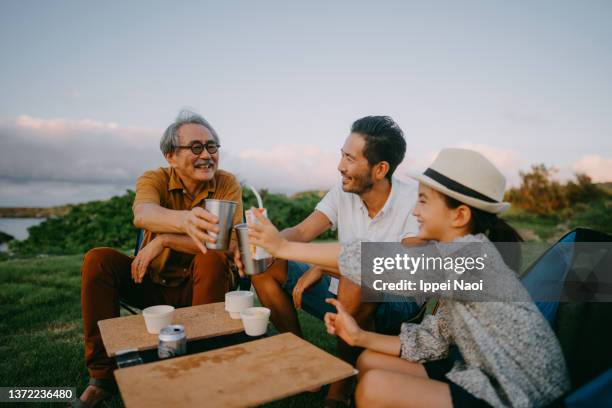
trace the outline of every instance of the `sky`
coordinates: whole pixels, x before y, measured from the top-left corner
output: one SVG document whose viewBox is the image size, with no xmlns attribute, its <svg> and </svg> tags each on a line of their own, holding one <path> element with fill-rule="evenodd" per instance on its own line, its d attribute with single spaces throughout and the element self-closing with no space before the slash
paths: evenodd
<svg viewBox="0 0 612 408">
<path fill-rule="evenodd" d="M 338 181 L 337 162 L 352 121 L 366 115 L 391 115 L 404 131 L 409 150 L 397 176 L 425 169 L 442 147 L 465 147 L 481 151 L 501 169 L 511 186 L 519 182 L 518 174 L 537 162 L 558 168 L 557 178 L 567 179 L 577 172 L 585 172 L 598 182 L 612 180 L 612 1 L 529 1 L 335 2 L 71 1 L 1 1 L 0 6 L 0 206 L 45 206 L 107 198 L 134 186 L 136 178 L 146 170 L 166 165 L 158 147 L 161 134 L 183 107 L 200 112 L 215 127 L 221 138 L 221 166 L 255 187 L 289 193 L 310 189 L 326 189 Z"/>
</svg>

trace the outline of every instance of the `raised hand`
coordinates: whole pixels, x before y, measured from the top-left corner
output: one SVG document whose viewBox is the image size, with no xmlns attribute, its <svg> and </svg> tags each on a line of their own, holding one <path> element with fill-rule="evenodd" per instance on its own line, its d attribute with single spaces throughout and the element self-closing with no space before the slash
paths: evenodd
<svg viewBox="0 0 612 408">
<path fill-rule="evenodd" d="M 190 236 L 202 253 L 206 253 L 207 249 L 204 242 L 216 243 L 216 238 L 209 235 L 208 232 L 219 233 L 218 218 L 214 215 L 205 209 L 200 207 L 195 207 L 190 211 L 186 212 L 183 218 L 181 227 L 184 233 Z"/>
<path fill-rule="evenodd" d="M 351 346 L 359 346 L 364 332 L 359 326 L 353 317 L 349 314 L 341 303 L 337 299 L 329 298 L 325 300 L 326 302 L 336 307 L 338 313 L 325 313 L 324 320 L 328 333 L 339 337 Z"/>
<path fill-rule="evenodd" d="M 283 238 L 277 228 L 271 223 L 269 219 L 263 216 L 263 209 L 254 209 L 253 207 L 252 211 L 259 222 L 258 224 L 249 223 L 248 227 L 249 233 L 249 242 L 264 249 L 273 256 L 278 256 L 279 252 L 287 241 Z"/>
</svg>

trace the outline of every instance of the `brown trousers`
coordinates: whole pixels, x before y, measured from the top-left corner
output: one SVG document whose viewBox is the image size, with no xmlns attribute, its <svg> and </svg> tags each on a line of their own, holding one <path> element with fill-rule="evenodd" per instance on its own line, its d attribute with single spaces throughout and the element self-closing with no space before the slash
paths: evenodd
<svg viewBox="0 0 612 408">
<path fill-rule="evenodd" d="M 190 274 L 183 284 L 177 287 L 167 287 L 155 284 L 146 274 L 141 284 L 134 283 L 131 276 L 131 265 L 133 258 L 111 248 L 95 248 L 85 254 L 81 271 L 82 277 L 81 295 L 85 349 L 85 358 L 90 377 L 98 379 L 112 379 L 115 361 L 107 356 L 98 327 L 97 321 L 119 316 L 119 299 L 125 300 L 129 304 L 139 308 L 160 304 L 167 304 L 179 307 L 224 301 L 224 295 L 227 290 L 227 277 L 229 267 L 226 255 L 215 251 L 209 251 L 205 254 L 201 253 L 195 256 L 190 266 Z"/>
</svg>

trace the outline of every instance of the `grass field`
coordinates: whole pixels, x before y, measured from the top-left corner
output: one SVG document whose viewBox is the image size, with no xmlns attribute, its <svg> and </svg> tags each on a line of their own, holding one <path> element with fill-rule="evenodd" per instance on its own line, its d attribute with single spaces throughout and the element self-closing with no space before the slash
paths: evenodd
<svg viewBox="0 0 612 408">
<path fill-rule="evenodd" d="M 69 255 L 0 261 L 0 331 L 2 338 L 0 345 L 1 364 L 0 371 L 0 385 L 5 386 L 76 386 L 78 395 L 84 389 L 87 379 L 87 372 L 84 365 L 81 315 L 80 306 L 80 267 L 82 255 Z M 559 229 L 555 223 L 544 220 L 535 223 L 519 214 L 511 220 L 512 225 L 524 231 L 532 231 L 541 247 L 525 254 L 524 265 L 530 263 L 549 245 L 545 241 L 553 240 Z M 308 314 L 300 312 L 300 318 L 306 339 L 330 353 L 335 353 L 335 338 L 327 334 L 322 323 Z M 319 405 L 324 395 L 322 391 L 314 394 L 306 393 L 269 404 L 270 407 L 298 407 Z M 121 407 L 122 403 L 118 396 L 105 405 L 111 407 Z"/>
<path fill-rule="evenodd" d="M 0 372 L 0 385 L 5 386 L 75 386 L 79 394 L 87 383 L 87 372 L 84 365 L 80 297 L 80 273 L 81 255 L 69 255 L 4 261 L 0 263 L 0 333 L 4 334 L 0 346 L 0 353 L 3 357 Z M 306 313 L 300 311 L 300 320 L 307 340 L 330 353 L 335 354 L 335 338 L 327 334 L 322 323 Z M 319 405 L 324 392 L 306 393 L 269 404 L 270 407 L 298 407 Z M 106 407 L 121 407 L 122 403 L 118 396 L 107 403 Z"/>
<path fill-rule="evenodd" d="M 0 371 L 0 385 L 5 386 L 75 386 L 79 394 L 84 389 L 87 379 L 87 372 L 84 365 L 81 315 L 80 306 L 80 273 L 81 255 L 73 255 L 6 261 L 0 263 L 0 332 L 2 336 L 0 343 L 1 366 Z M 328 351 L 334 353 L 336 339 L 327 334 L 321 322 L 305 313 L 299 313 L 302 325 L 307 340 Z M 299 407 L 316 405 L 323 397 L 321 393 L 306 393 L 267 405 L 271 407 Z M 122 403 L 118 396 L 105 405 L 111 407 L 121 407 Z"/>
</svg>

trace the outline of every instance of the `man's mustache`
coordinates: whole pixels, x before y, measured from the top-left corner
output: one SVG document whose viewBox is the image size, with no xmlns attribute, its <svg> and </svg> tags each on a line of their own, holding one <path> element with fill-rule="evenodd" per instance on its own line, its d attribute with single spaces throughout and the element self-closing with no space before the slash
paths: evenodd
<svg viewBox="0 0 612 408">
<path fill-rule="evenodd" d="M 213 165 L 215 164 L 214 160 L 208 159 L 204 159 L 200 160 L 197 160 L 194 164 L 194 166 L 198 167 L 199 166 Z"/>
</svg>

